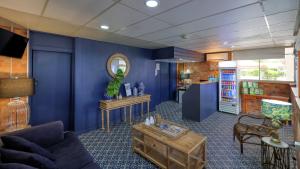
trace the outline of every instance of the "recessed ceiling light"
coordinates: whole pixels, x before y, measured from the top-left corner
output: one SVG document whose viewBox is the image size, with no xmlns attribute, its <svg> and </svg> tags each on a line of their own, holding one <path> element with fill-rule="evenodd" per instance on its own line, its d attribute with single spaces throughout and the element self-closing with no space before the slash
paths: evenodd
<svg viewBox="0 0 300 169">
<path fill-rule="evenodd" d="M 236 46 L 232 45 L 231 48 L 234 48 Z"/>
<path fill-rule="evenodd" d="M 103 30 L 108 30 L 109 28 L 109 26 L 107 25 L 102 25 L 99 27 Z"/>
<path fill-rule="evenodd" d="M 223 44 L 226 45 L 228 44 L 228 41 L 224 41 Z"/>
<path fill-rule="evenodd" d="M 159 0 L 146 0 L 145 2 L 146 6 L 150 7 L 151 8 L 157 7 L 159 4 Z"/>
</svg>

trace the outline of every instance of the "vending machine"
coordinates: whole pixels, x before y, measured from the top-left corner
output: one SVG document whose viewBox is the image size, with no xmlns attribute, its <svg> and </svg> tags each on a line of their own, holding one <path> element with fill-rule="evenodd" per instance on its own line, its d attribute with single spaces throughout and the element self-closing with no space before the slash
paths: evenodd
<svg viewBox="0 0 300 169">
<path fill-rule="evenodd" d="M 239 91 L 238 72 L 237 65 L 236 61 L 226 61 L 222 62 L 219 62 L 219 111 L 224 112 L 235 114 L 239 114 L 240 110 L 239 97 Z"/>
</svg>

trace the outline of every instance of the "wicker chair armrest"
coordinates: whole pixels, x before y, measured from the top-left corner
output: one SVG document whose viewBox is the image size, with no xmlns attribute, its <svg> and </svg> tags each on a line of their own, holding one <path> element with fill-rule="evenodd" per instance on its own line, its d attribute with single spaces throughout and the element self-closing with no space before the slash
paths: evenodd
<svg viewBox="0 0 300 169">
<path fill-rule="evenodd" d="M 272 127 L 271 127 L 263 125 L 261 125 L 261 127 L 266 129 L 274 131 L 279 129 L 277 129 Z"/>
<path fill-rule="evenodd" d="M 240 123 L 240 120 L 245 117 L 256 119 L 265 119 L 265 117 L 261 115 L 247 114 L 243 114 L 239 116 L 241 117 L 238 118 L 238 123 Z"/>
</svg>

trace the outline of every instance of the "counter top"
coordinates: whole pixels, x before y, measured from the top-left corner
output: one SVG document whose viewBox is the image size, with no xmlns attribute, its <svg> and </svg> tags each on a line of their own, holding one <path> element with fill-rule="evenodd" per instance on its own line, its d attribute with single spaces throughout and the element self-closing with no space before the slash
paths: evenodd
<svg viewBox="0 0 300 169">
<path fill-rule="evenodd" d="M 194 82 L 191 84 L 201 84 L 199 85 L 204 84 L 217 83 L 216 81 L 215 81 L 204 81 L 200 82 Z"/>
</svg>

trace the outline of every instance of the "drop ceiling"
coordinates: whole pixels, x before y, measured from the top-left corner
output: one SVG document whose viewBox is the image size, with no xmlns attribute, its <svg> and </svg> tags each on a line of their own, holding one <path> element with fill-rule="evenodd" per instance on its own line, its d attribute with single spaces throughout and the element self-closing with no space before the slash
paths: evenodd
<svg viewBox="0 0 300 169">
<path fill-rule="evenodd" d="M 146 7 L 143 0 L 21 0 L 0 0 L 0 16 L 32 30 L 47 32 L 77 37 L 87 38 L 101 41 L 105 41 L 145 48 L 157 48 L 169 46 L 174 46 L 206 53 L 213 52 L 265 47 L 288 46 L 292 45 L 296 39 L 294 35 L 299 28 L 299 0 L 184 0 L 160 0 L 160 5 L 156 8 L 150 8 Z M 99 26 L 104 24 L 111 26 L 108 31 L 99 30 Z M 263 16 L 265 15 L 269 24 L 269 29 Z"/>
</svg>

